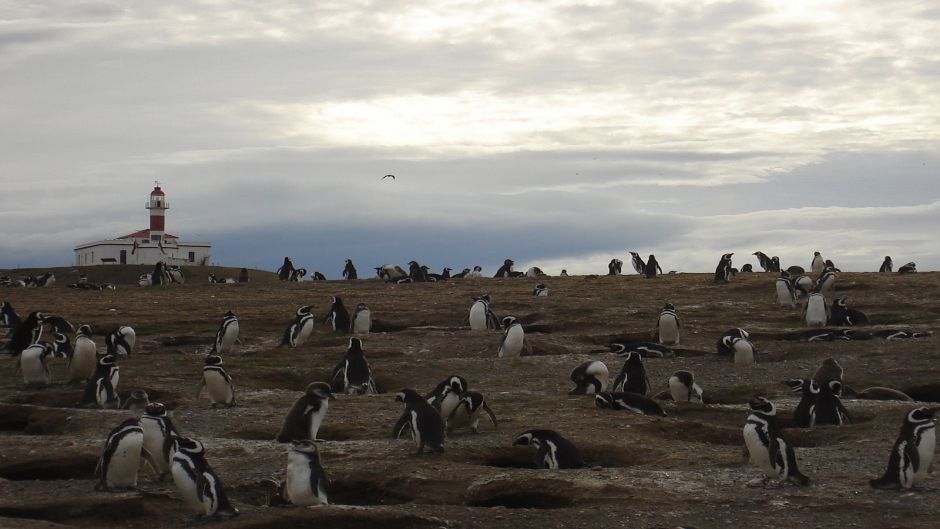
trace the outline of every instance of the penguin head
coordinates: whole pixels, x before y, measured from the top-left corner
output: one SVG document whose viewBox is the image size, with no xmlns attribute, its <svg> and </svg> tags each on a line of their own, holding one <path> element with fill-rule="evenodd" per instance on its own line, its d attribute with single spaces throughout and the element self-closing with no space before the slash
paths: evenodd
<svg viewBox="0 0 940 529">
<path fill-rule="evenodd" d="M 130 397 L 131 399 L 140 401 L 141 400 L 145 401 L 149 401 L 149 397 L 146 391 L 140 389 L 136 389 L 131 392 Z"/>
<path fill-rule="evenodd" d="M 664 304 L 664 306 L 663 310 L 666 310 L 675 311 L 675 308 L 673 304 L 668 302 Z"/>
<path fill-rule="evenodd" d="M 311 312 L 311 307 L 307 305 L 305 305 L 297 309 L 296 314 L 298 316 L 305 316 L 310 314 Z"/>
<path fill-rule="evenodd" d="M 176 436 L 174 440 L 177 450 L 189 454 L 197 455 L 205 453 L 205 447 L 201 441 L 180 436 Z"/>
<path fill-rule="evenodd" d="M 806 382 L 806 380 L 801 378 L 796 378 L 792 379 L 789 379 L 781 383 L 786 385 L 795 393 L 801 393 Z"/>
<path fill-rule="evenodd" d="M 71 356 L 73 350 L 69 338 L 65 334 L 57 332 L 54 339 L 54 348 L 55 356 L 66 358 Z"/>
<path fill-rule="evenodd" d="M 452 269 L 448 267 L 444 267 L 443 270 L 444 271 L 449 272 L 447 273 L 452 272 Z"/>
<path fill-rule="evenodd" d="M 505 259 L 504 261 L 504 265 L 507 266 L 509 266 L 514 265 L 514 261 L 510 259 Z"/>
<path fill-rule="evenodd" d="M 620 343 L 615 342 L 610 344 L 609 343 L 609 348 L 610 352 L 616 354 L 620 356 L 624 356 L 628 353 L 626 344 Z"/>
<path fill-rule="evenodd" d="M 332 393 L 330 385 L 324 382 L 312 382 L 305 388 L 305 394 L 312 397 L 321 399 L 330 400 L 336 399 Z"/>
<path fill-rule="evenodd" d="M 357 306 L 357 311 L 369 310 L 366 304 L 362 303 L 358 303 Z"/>
<path fill-rule="evenodd" d="M 756 395 L 749 401 L 749 406 L 752 411 L 760 413 L 764 415 L 772 416 L 776 415 L 776 408 L 773 402 L 762 396 Z"/>
<path fill-rule="evenodd" d="M 408 388 L 404 388 L 397 393 L 395 399 L 397 402 L 410 403 L 418 402 L 424 400 L 414 389 Z"/>
<path fill-rule="evenodd" d="M 350 353 L 362 353 L 362 342 L 360 338 L 353 337 L 349 339 L 347 350 L 347 354 Z"/>
<path fill-rule="evenodd" d="M 613 398 L 611 392 L 602 392 L 595 395 L 595 403 L 596 407 L 601 408 L 607 409 L 612 407 L 613 402 Z"/>
<path fill-rule="evenodd" d="M 482 267 L 478 265 L 477 265 L 473 267 L 473 271 L 477 272 L 481 272 L 482 271 Z"/>
<path fill-rule="evenodd" d="M 205 358 L 205 366 L 220 366 L 224 363 L 222 357 L 218 355 L 208 354 Z"/>
<path fill-rule="evenodd" d="M 309 440 L 294 440 L 291 444 L 289 451 L 303 454 L 311 458 L 319 457 L 317 446 Z"/>
<path fill-rule="evenodd" d="M 100 366 L 114 366 L 116 363 L 116 357 L 113 355 L 104 355 L 98 359 L 97 364 Z"/>
<path fill-rule="evenodd" d="M 464 393 L 467 389 L 467 383 L 465 378 L 461 376 L 457 375 L 452 375 L 448 380 L 448 386 L 455 392 L 459 395 Z"/>
<path fill-rule="evenodd" d="M 837 380 L 829 380 L 826 384 L 830 391 L 834 394 L 840 394 L 842 390 L 842 383 Z"/>
<path fill-rule="evenodd" d="M 814 257 L 822 256 L 821 255 L 819 251 L 814 251 Z"/>
<path fill-rule="evenodd" d="M 166 409 L 165 405 L 159 402 L 151 402 L 146 406 L 145 411 L 145 415 L 156 417 L 166 416 Z"/>
<path fill-rule="evenodd" d="M 346 259 L 345 262 L 346 265 L 350 265 L 351 267 L 352 263 L 351 259 Z"/>
<path fill-rule="evenodd" d="M 501 324 L 503 328 L 507 328 L 516 323 L 517 323 L 517 319 L 513 316 L 509 315 L 504 317 L 501 320 Z"/>
<path fill-rule="evenodd" d="M 331 296 L 331 302 L 332 306 L 337 307 L 342 307 L 343 303 L 340 297 L 336 296 Z"/>
<path fill-rule="evenodd" d="M 225 319 L 226 318 L 233 318 L 235 317 L 234 313 L 230 310 L 224 314 Z"/>
<path fill-rule="evenodd" d="M 684 370 L 674 372 L 673 376 L 686 387 L 691 387 L 694 383 L 694 375 L 692 372 Z"/>
<path fill-rule="evenodd" d="M 734 347 L 734 342 L 741 340 L 736 336 L 728 335 L 722 337 L 721 342 L 724 347 L 731 349 Z"/>
<path fill-rule="evenodd" d="M 844 298 L 836 298 L 833 303 L 835 307 L 846 308 L 847 306 L 846 302 Z"/>
<path fill-rule="evenodd" d="M 906 417 L 906 421 L 913 424 L 924 423 L 932 421 L 935 414 L 938 410 L 937 408 L 920 407 L 909 412 Z"/>
<path fill-rule="evenodd" d="M 539 442 L 534 435 L 535 431 L 528 431 L 521 434 L 515 438 L 513 442 L 513 446 L 520 445 L 526 445 L 533 444 L 537 446 Z"/>
<path fill-rule="evenodd" d="M 86 324 L 80 326 L 77 331 L 77 334 L 80 336 L 91 337 L 93 333 L 92 327 Z"/>
</svg>

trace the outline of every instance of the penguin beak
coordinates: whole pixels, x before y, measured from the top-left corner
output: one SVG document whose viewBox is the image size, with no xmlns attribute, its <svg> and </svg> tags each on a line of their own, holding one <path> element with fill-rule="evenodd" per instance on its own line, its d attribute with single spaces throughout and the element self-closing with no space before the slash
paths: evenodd
<svg viewBox="0 0 940 529">
<path fill-rule="evenodd" d="M 334 393 L 329 393 L 328 396 L 328 400 L 336 400 L 336 397 Z"/>
</svg>

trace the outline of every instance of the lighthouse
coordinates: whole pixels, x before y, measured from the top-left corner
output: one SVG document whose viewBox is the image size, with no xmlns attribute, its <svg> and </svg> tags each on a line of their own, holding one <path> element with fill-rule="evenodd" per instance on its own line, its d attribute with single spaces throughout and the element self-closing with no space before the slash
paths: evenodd
<svg viewBox="0 0 940 529">
<path fill-rule="evenodd" d="M 80 245 L 74 248 L 75 256 L 75 265 L 82 266 L 108 264 L 131 264 L 152 265 L 158 261 L 181 266 L 208 265 L 210 254 L 211 244 L 207 242 L 182 242 L 178 236 L 166 232 L 166 210 L 170 209 L 165 193 L 159 182 L 155 182 L 145 207 L 149 212 L 149 229 L 141 230 L 112 239 L 107 239 Z"/>
</svg>

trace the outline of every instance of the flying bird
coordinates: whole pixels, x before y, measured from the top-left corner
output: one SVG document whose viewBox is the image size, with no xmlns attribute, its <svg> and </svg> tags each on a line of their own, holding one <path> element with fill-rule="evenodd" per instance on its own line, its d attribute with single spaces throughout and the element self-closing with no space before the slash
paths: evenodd
<svg viewBox="0 0 940 529">
<path fill-rule="evenodd" d="M 396 179 L 395 175 L 390 174 L 386 174 L 380 179 L 383 180 L 387 178 L 390 178 L 394 180 Z"/>
</svg>

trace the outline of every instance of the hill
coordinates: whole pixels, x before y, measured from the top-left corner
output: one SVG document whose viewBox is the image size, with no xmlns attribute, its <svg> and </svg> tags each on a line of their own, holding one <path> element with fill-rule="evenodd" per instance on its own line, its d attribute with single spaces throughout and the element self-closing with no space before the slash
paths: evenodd
<svg viewBox="0 0 940 529">
<path fill-rule="evenodd" d="M 56 281 L 60 286 L 75 283 L 81 274 L 86 274 L 88 282 L 96 284 L 107 283 L 136 286 L 139 278 L 142 274 L 153 272 L 153 265 L 103 265 L 99 266 L 83 266 L 39 268 L 0 269 L 0 275 L 10 276 L 15 279 L 29 275 L 38 276 L 50 271 L 56 276 Z M 213 273 L 219 278 L 237 278 L 241 269 L 236 267 L 208 266 L 189 266 L 181 268 L 187 283 L 208 283 L 208 274 Z M 248 269 L 252 282 L 271 285 L 278 282 L 276 274 L 266 270 Z"/>
<path fill-rule="evenodd" d="M 140 388 L 167 405 L 179 430 L 206 443 L 209 458 L 243 516 L 224 522 L 225 528 L 492 527 L 537 528 L 582 527 L 653 528 L 685 524 L 704 529 L 786 527 L 933 528 L 940 513 L 940 478 L 932 474 L 923 490 L 912 495 L 872 490 L 867 481 L 882 474 L 904 414 L 914 403 L 844 400 L 855 421 L 850 426 L 784 430 L 796 447 L 800 469 L 813 480 L 813 487 L 751 488 L 745 485 L 762 474 L 742 460 L 746 400 L 755 392 L 776 400 L 785 427 L 798 401 L 780 381 L 811 374 L 826 357 L 839 359 L 851 387 L 887 386 L 905 390 L 922 399 L 940 401 L 940 356 L 936 336 L 915 340 L 807 343 L 792 338 L 803 329 L 798 310 L 774 305 L 772 274 L 743 274 L 727 285 L 712 285 L 710 274 L 680 274 L 647 281 L 636 276 L 452 280 L 446 283 L 389 285 L 375 281 L 279 283 L 254 272 L 250 284 L 210 285 L 199 279 L 160 288 L 119 287 L 116 291 L 88 292 L 65 289 L 66 276 L 50 289 L 0 289 L 0 299 L 10 301 L 22 315 L 37 309 L 93 326 L 100 333 L 122 323 L 138 330 L 138 349 L 121 363 L 120 395 Z M 22 390 L 22 379 L 6 376 L 0 385 L 0 527 L 93 527 L 166 528 L 183 526 L 188 517 L 171 481 L 156 484 L 142 471 L 139 493 L 95 493 L 93 470 L 106 436 L 129 412 L 75 409 L 83 388 L 64 385 L 64 361 L 52 361 L 54 385 L 42 390 Z M 307 509 L 262 507 L 261 479 L 285 475 L 285 446 L 272 442 L 288 409 L 309 381 L 326 380 L 344 353 L 348 339 L 319 326 L 307 344 L 294 350 L 275 347 L 298 306 L 310 303 L 321 318 L 336 294 L 351 308 L 362 301 L 372 309 L 378 331 L 362 338 L 382 395 L 337 397 L 320 431 L 322 462 L 332 482 L 330 507 Z M 652 385 L 658 392 L 676 369 L 693 370 L 709 402 L 706 406 L 663 402 L 668 418 L 596 410 L 593 398 L 568 395 L 570 370 L 590 358 L 605 362 L 614 378 L 623 362 L 605 349 L 613 338 L 647 338 L 665 300 L 674 303 L 684 324 L 676 357 L 644 360 Z M 465 375 L 471 389 L 483 392 L 499 420 L 499 430 L 483 420 L 477 436 L 460 427 L 446 440 L 444 454 L 414 457 L 411 440 L 392 441 L 390 429 L 403 410 L 393 393 L 409 386 L 423 393 L 451 374 Z M 872 329 L 897 328 L 934 332 L 940 319 L 940 274 L 844 274 L 839 276 L 835 292 L 872 318 Z M 202 371 L 202 353 L 227 309 L 239 315 L 243 342 L 224 361 L 236 385 L 238 407 L 211 411 L 206 395 L 192 396 Z M 526 325 L 534 356 L 497 360 L 500 331 L 470 331 L 465 323 L 472 296 L 490 293 L 496 314 L 515 314 Z M 559 471 L 534 470 L 530 447 L 512 447 L 514 435 L 531 428 L 553 428 L 577 444 L 590 468 Z M 735 365 L 713 354 L 717 338 L 732 326 L 748 329 L 761 354 L 757 365 Z M 531 297 L 537 281 L 550 285 L 549 297 Z"/>
</svg>

